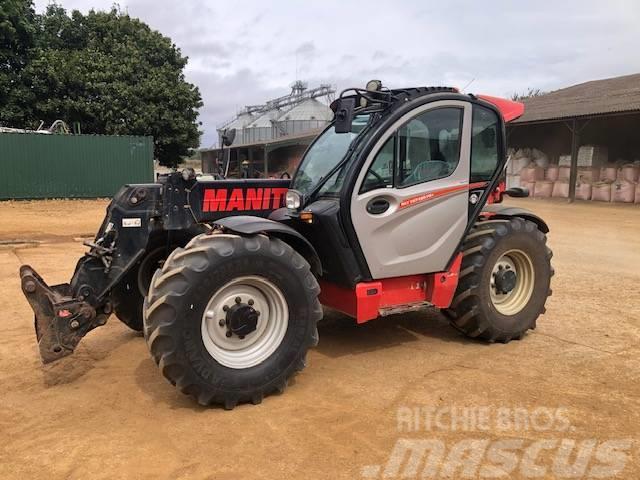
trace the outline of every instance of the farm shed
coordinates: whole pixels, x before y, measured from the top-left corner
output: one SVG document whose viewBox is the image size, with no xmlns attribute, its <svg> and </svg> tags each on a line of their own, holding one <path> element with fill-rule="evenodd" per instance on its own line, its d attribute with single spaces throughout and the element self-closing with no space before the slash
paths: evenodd
<svg viewBox="0 0 640 480">
<path fill-rule="evenodd" d="M 524 100 L 526 106 L 524 115 L 509 125 L 507 131 L 509 145 L 514 153 L 522 158 L 522 151 L 534 153 L 530 159 L 530 169 L 523 168 L 527 162 L 517 161 L 510 166 L 509 174 L 539 192 L 533 196 L 543 197 L 549 194 L 560 197 L 626 202 L 640 201 L 640 188 L 638 184 L 640 167 L 640 73 L 625 76 L 587 82 Z"/>
<path fill-rule="evenodd" d="M 234 178 L 242 177 L 245 171 L 248 178 L 263 177 L 278 177 L 285 173 L 293 175 L 305 151 L 323 129 L 315 129 L 300 134 L 285 136 L 274 139 L 247 144 L 232 145 L 223 149 L 208 149 L 202 151 L 202 167 L 204 173 L 217 173 L 221 166 L 225 164 L 227 159 L 229 160 L 229 177 Z"/>
<path fill-rule="evenodd" d="M 5 174 L 0 177 L 0 200 L 13 199 L 111 197 L 123 184 L 153 182 L 153 137 L 85 135 L 69 135 L 26 133 L 0 133 L 0 158 Z"/>
</svg>

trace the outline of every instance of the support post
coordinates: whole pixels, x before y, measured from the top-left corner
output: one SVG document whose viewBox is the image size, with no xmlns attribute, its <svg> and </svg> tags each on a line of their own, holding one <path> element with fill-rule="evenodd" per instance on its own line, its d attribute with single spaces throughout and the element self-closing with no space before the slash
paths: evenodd
<svg viewBox="0 0 640 480">
<path fill-rule="evenodd" d="M 265 178 L 269 178 L 269 173 L 268 154 L 269 152 L 266 144 L 264 147 L 264 166 Z"/>
<path fill-rule="evenodd" d="M 574 118 L 572 121 L 572 125 L 570 129 L 572 135 L 571 150 L 571 161 L 569 185 L 569 197 L 568 202 L 570 203 L 575 200 L 575 196 L 578 167 L 578 153 L 580 145 L 580 139 L 578 127 L 578 121 Z"/>
<path fill-rule="evenodd" d="M 255 176 L 255 169 L 253 152 L 253 148 L 249 147 L 247 150 L 248 156 L 248 160 L 249 164 L 248 169 L 248 174 L 251 179 Z"/>
</svg>

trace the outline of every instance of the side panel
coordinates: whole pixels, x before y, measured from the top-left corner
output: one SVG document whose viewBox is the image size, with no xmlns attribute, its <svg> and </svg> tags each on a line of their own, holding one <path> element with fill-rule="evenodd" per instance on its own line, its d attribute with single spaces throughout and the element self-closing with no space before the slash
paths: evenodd
<svg viewBox="0 0 640 480">
<path fill-rule="evenodd" d="M 357 178 L 351 204 L 351 219 L 373 279 L 377 279 L 443 271 L 458 245 L 468 223 L 468 213 L 471 124 L 471 105 L 467 102 L 447 100 L 428 103 L 413 110 L 402 117 L 382 135 L 368 156 Z M 464 109 L 459 162 L 453 173 L 448 177 L 403 188 L 386 188 L 373 190 L 362 194 L 358 193 L 367 171 L 378 152 L 396 129 L 418 114 L 441 107 L 458 107 Z M 391 205 L 385 213 L 375 215 L 367 212 L 367 204 L 375 198 L 382 198 Z"/>
</svg>

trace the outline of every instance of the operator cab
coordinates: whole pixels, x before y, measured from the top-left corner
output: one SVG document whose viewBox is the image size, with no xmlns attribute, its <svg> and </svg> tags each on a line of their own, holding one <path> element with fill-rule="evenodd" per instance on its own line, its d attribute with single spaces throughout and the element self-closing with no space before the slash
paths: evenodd
<svg viewBox="0 0 640 480">
<path fill-rule="evenodd" d="M 309 239 L 323 260 L 323 279 L 350 288 L 363 281 L 444 271 L 456 253 L 461 240 L 496 186 L 506 161 L 503 111 L 510 109 L 509 116 L 518 115 L 518 103 L 489 97 L 493 102 L 471 95 L 461 94 L 454 88 L 436 87 L 389 90 L 374 81 L 367 84 L 367 90 L 351 89 L 344 91 L 332 105 L 335 115 L 334 121 L 311 145 L 305 154 L 292 181 L 287 197 L 290 225 Z"/>
</svg>

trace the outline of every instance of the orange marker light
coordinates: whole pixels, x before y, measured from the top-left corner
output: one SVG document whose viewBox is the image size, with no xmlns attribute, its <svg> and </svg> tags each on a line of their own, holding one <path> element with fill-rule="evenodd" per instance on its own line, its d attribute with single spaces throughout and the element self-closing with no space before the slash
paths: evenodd
<svg viewBox="0 0 640 480">
<path fill-rule="evenodd" d="M 312 212 L 304 211 L 302 212 L 301 212 L 299 216 L 300 220 L 306 223 L 310 223 L 309 224 L 313 223 L 313 216 Z"/>
</svg>

